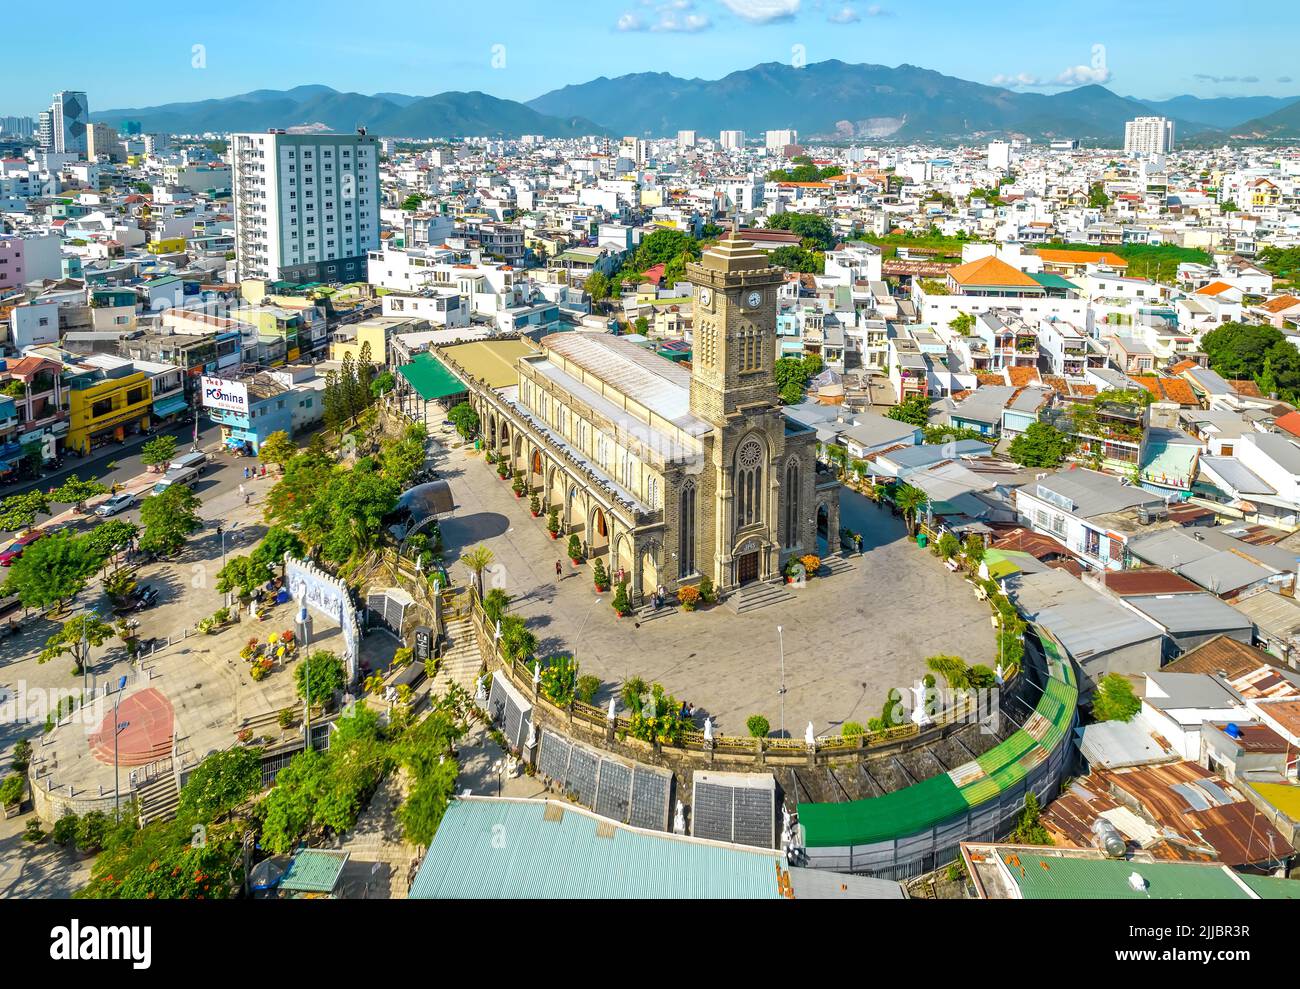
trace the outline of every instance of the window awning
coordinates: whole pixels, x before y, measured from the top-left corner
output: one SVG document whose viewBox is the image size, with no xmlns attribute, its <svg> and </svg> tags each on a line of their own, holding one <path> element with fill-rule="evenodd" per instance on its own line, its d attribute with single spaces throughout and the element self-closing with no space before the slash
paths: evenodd
<svg viewBox="0 0 1300 989">
<path fill-rule="evenodd" d="M 158 417 L 163 417 L 171 415 L 186 409 L 188 405 L 187 401 L 184 396 L 173 396 L 153 402 L 153 414 Z"/>
<path fill-rule="evenodd" d="M 424 400 L 440 399 L 466 392 L 467 388 L 459 379 L 438 360 L 426 353 L 416 355 L 413 361 L 399 368 L 398 372 Z"/>
</svg>

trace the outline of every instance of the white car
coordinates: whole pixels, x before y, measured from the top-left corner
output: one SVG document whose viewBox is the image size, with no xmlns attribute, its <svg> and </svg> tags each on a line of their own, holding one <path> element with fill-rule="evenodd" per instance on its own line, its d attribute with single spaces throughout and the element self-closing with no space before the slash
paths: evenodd
<svg viewBox="0 0 1300 989">
<path fill-rule="evenodd" d="M 111 496 L 95 508 L 95 514 L 102 517 L 109 517 L 136 506 L 136 495 L 124 492 Z"/>
</svg>

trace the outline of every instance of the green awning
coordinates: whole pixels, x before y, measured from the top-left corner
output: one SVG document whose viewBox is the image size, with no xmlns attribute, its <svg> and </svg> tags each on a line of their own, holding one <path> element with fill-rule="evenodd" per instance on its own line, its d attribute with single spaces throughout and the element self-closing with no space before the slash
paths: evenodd
<svg viewBox="0 0 1300 989">
<path fill-rule="evenodd" d="M 158 417 L 165 417 L 179 412 L 187 408 L 188 404 L 186 399 L 183 395 L 179 395 L 153 402 L 153 414 Z"/>
<path fill-rule="evenodd" d="M 397 371 L 425 401 L 439 399 L 466 392 L 467 388 L 458 378 L 439 361 L 425 352 L 416 356 L 412 362 L 400 367 Z"/>
</svg>

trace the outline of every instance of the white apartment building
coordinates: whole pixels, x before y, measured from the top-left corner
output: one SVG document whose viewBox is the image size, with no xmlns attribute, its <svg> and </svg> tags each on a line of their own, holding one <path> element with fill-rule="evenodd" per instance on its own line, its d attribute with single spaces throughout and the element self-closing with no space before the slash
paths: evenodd
<svg viewBox="0 0 1300 989">
<path fill-rule="evenodd" d="M 720 132 L 719 144 L 725 150 L 731 150 L 740 149 L 744 147 L 746 139 L 745 132 L 741 130 L 725 130 Z"/>
<path fill-rule="evenodd" d="M 693 130 L 682 130 L 677 133 L 676 143 L 678 147 L 682 149 L 693 148 L 697 142 L 697 132 Z"/>
<path fill-rule="evenodd" d="M 765 133 L 765 147 L 769 150 L 779 150 L 789 145 L 798 144 L 797 130 L 791 129 L 782 130 L 770 130 Z"/>
<path fill-rule="evenodd" d="M 377 138 L 363 134 L 292 135 L 278 132 L 233 134 L 231 138 L 237 277 L 296 282 L 336 282 L 363 279 L 367 271 L 367 253 L 379 246 L 380 193 Z"/>
<path fill-rule="evenodd" d="M 996 170 L 1005 172 L 1010 170 L 1011 158 L 1011 145 L 1005 141 L 994 141 L 989 144 L 987 150 L 987 167 L 991 170 Z"/>
<path fill-rule="evenodd" d="M 48 149 L 57 153 L 83 156 L 87 153 L 88 101 L 85 91 L 62 91 L 55 94 L 49 110 L 49 134 L 50 142 Z"/>
<path fill-rule="evenodd" d="M 1125 129 L 1124 151 L 1131 154 L 1162 155 L 1172 152 L 1174 145 L 1174 122 L 1167 118 L 1156 116 L 1145 116 L 1126 122 Z"/>
</svg>

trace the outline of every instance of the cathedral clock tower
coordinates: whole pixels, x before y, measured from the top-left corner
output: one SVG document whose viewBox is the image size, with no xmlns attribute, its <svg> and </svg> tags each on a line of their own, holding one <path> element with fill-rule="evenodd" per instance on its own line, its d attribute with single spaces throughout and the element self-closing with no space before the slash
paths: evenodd
<svg viewBox="0 0 1300 989">
<path fill-rule="evenodd" d="M 687 265 L 687 278 L 695 287 L 690 405 L 692 413 L 716 426 L 724 426 L 736 417 L 779 405 L 774 370 L 776 355 L 776 292 L 785 279 L 784 269 L 770 266 L 767 254 L 732 233 L 704 253 L 701 262 Z"/>
</svg>

